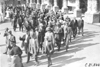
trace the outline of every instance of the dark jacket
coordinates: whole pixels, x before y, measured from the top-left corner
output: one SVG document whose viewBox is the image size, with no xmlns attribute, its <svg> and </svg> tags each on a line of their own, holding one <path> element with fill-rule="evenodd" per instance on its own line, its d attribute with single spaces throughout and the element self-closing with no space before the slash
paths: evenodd
<svg viewBox="0 0 100 67">
<path fill-rule="evenodd" d="M 77 28 L 77 24 L 78 24 L 76 19 L 75 21 L 73 20 L 72 19 L 70 26 L 72 29 L 76 29 Z"/>
<path fill-rule="evenodd" d="M 11 50 L 10 55 L 13 55 L 11 56 L 16 55 L 18 55 L 21 59 L 22 51 L 20 48 L 21 47 L 16 46 L 13 46 Z"/>
</svg>

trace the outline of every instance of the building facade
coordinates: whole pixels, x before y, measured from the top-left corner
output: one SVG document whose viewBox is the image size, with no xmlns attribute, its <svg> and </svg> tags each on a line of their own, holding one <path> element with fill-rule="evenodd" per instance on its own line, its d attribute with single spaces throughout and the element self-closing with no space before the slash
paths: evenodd
<svg viewBox="0 0 100 67">
<path fill-rule="evenodd" d="M 80 5 L 81 0 L 5 0 L 0 0 L 1 1 L 3 2 L 0 2 L 0 6 L 1 4 L 0 8 L 0 12 L 2 12 L 2 8 L 3 10 L 5 6 L 12 4 L 14 6 L 16 6 L 17 5 L 19 1 L 21 2 L 21 4 L 29 5 L 31 7 L 36 8 L 40 8 L 42 5 L 43 7 L 42 8 L 44 8 L 46 4 L 48 7 L 46 8 L 54 9 L 52 10 L 57 11 L 59 9 L 63 10 L 62 11 L 67 13 L 70 12 L 75 13 L 73 14 L 77 17 L 80 17 L 81 16 L 81 12 Z M 86 17 L 91 17 L 92 16 L 91 20 L 92 19 L 91 23 L 96 21 L 93 21 L 93 17 L 97 17 L 98 15 L 98 19 L 100 22 L 100 0 L 87 0 L 87 6 Z"/>
<path fill-rule="evenodd" d="M 71 11 L 74 13 L 75 17 L 80 17 L 81 16 L 81 12 L 80 5 L 81 0 L 27 0 L 26 4 L 27 3 L 32 4 L 32 3 L 41 4 L 41 5 L 46 4 L 52 7 L 62 9 L 62 11 L 67 12 L 68 14 L 69 10 L 68 6 L 70 6 L 72 7 L 72 9 Z M 87 0 L 87 10 L 85 14 L 85 16 L 86 22 L 91 23 L 98 23 L 99 22 L 100 24 L 100 0 Z"/>
</svg>

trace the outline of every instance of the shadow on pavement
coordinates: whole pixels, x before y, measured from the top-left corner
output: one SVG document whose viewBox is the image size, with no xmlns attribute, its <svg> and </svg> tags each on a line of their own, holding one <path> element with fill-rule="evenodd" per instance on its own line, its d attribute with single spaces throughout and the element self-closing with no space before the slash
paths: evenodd
<svg viewBox="0 0 100 67">
<path fill-rule="evenodd" d="M 24 67 L 27 67 L 31 66 L 36 67 L 34 65 L 36 64 L 32 61 L 28 62 L 30 63 L 23 63 Z"/>
<path fill-rule="evenodd" d="M 100 34 L 98 32 L 90 31 L 86 31 L 85 33 L 84 31 L 84 36 L 78 37 L 72 41 L 69 45 L 69 48 L 67 53 L 64 46 L 61 50 L 61 51 L 58 52 L 57 50 L 52 56 L 52 60 L 53 64 L 52 67 L 61 67 L 65 65 L 65 64 L 69 64 L 75 62 L 85 59 L 86 57 L 77 58 L 73 58 L 73 55 L 67 56 L 61 56 L 63 55 L 76 52 L 80 51 L 87 47 L 93 46 L 99 44 L 97 43 L 90 43 L 88 42 L 93 40 L 91 38 L 96 36 Z M 34 65 L 34 62 L 30 62 L 29 64 L 25 64 L 24 62 L 25 67 L 31 66 Z M 39 60 L 47 59 L 47 57 L 45 56 L 41 56 L 43 57 L 39 58 Z M 47 65 L 47 61 L 45 62 L 40 63 L 40 65 Z M 87 42 L 89 43 L 84 43 Z"/>
<path fill-rule="evenodd" d="M 81 58 L 77 58 L 65 59 L 61 58 L 63 59 L 59 61 L 56 61 L 56 63 L 54 62 L 55 63 L 51 66 L 54 67 L 62 67 L 67 64 L 68 64 L 82 60 L 86 58 L 87 57 L 83 57 Z"/>
<path fill-rule="evenodd" d="M 3 29 L 0 29 L 0 31 L 5 31 L 6 29 L 7 28 Z M 9 28 L 8 26 L 9 30 L 13 29 L 14 28 Z"/>
<path fill-rule="evenodd" d="M 89 39 L 96 36 L 100 34 L 97 32 L 90 31 L 86 31 L 85 33 L 84 31 L 84 36 L 77 37 L 76 39 L 72 40 L 73 41 L 69 44 L 71 45 L 75 44 L 78 43 L 76 44 L 89 41 L 92 41 L 92 39 Z M 87 39 L 89 40 L 86 40 Z"/>
<path fill-rule="evenodd" d="M 85 44 L 80 44 L 73 46 L 69 47 L 67 54 L 68 53 L 72 53 L 77 52 L 81 50 L 82 50 L 87 47 L 92 46 L 99 44 L 100 43 L 89 43 Z"/>
</svg>

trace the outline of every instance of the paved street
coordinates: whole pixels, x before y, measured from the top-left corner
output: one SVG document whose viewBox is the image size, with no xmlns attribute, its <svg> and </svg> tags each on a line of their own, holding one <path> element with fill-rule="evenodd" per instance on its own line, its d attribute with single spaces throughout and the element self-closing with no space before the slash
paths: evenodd
<svg viewBox="0 0 100 67">
<path fill-rule="evenodd" d="M 85 23 L 84 32 L 84 36 L 78 35 L 76 39 L 75 39 L 70 43 L 68 52 L 67 53 L 63 47 L 62 46 L 62 50 L 60 52 L 56 51 L 52 56 L 53 65 L 50 67 L 84 67 L 90 63 L 94 64 L 95 63 L 100 64 L 100 26 L 89 24 Z M 5 41 L 5 37 L 3 37 L 4 32 L 6 27 L 10 28 L 12 31 L 12 28 L 11 23 L 7 22 L 9 23 L 0 24 L 0 67 L 8 67 L 7 64 L 8 64 L 7 62 L 7 58 L 8 56 L 3 54 L 4 51 L 6 46 Z M 34 64 L 34 59 L 31 59 L 30 63 L 26 64 L 26 62 L 27 58 L 25 53 L 24 52 L 23 50 L 23 55 L 22 55 L 24 67 L 35 67 Z M 45 56 L 41 56 L 41 58 L 39 55 L 39 61 L 40 63 L 38 67 L 47 67 L 47 58 Z M 14 36 L 15 35 L 17 39 L 17 45 L 20 46 L 21 42 L 19 40 L 19 35 L 20 37 L 23 33 L 18 31 L 17 32 L 13 32 Z"/>
</svg>

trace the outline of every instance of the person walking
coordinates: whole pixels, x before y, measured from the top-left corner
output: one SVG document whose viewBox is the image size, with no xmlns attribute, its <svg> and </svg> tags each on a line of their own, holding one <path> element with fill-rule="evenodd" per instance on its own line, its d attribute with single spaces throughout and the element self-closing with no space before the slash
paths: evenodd
<svg viewBox="0 0 100 67">
<path fill-rule="evenodd" d="M 44 50 L 47 55 L 48 61 L 48 67 L 50 67 L 52 65 L 51 56 L 54 51 L 54 36 L 52 31 L 51 33 L 51 29 L 52 28 L 48 27 L 46 29 L 47 33 L 46 31 L 45 35 L 44 39 L 45 37 L 44 44 Z"/>
<path fill-rule="evenodd" d="M 9 53 L 9 54 L 11 57 L 11 67 L 23 67 L 22 60 L 22 56 L 21 58 L 22 52 L 22 50 L 20 49 L 21 48 L 16 45 L 16 41 L 14 37 L 11 38 L 13 39 L 10 39 L 11 44 L 12 48 Z"/>
</svg>

